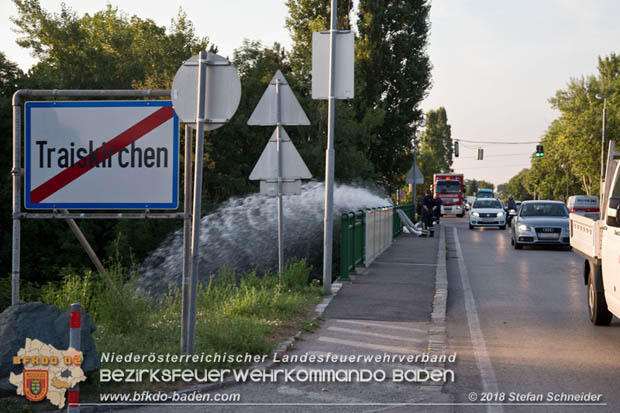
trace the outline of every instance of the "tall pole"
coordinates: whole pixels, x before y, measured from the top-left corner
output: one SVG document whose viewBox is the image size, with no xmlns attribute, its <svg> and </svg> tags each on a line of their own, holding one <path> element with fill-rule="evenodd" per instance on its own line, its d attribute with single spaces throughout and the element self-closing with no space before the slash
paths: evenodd
<svg viewBox="0 0 620 413">
<path fill-rule="evenodd" d="M 417 210 L 417 186 L 416 165 L 417 161 L 416 156 L 416 139 L 414 135 L 413 142 L 413 173 L 412 171 L 413 177 L 413 193 L 414 213 L 414 217 Z"/>
<path fill-rule="evenodd" d="M 605 146 L 606 124 L 606 102 L 607 98 L 605 97 L 603 100 L 603 112 L 602 129 L 601 152 L 601 184 L 600 193 L 601 195 L 603 190 L 602 186 L 606 176 L 605 165 Z"/>
<path fill-rule="evenodd" d="M 21 226 L 21 222 L 19 216 L 21 209 L 21 148 L 22 109 L 20 96 L 17 91 L 13 98 L 13 165 L 12 172 L 13 196 L 12 237 L 12 281 L 11 304 L 15 305 L 19 303 L 20 267 Z"/>
<path fill-rule="evenodd" d="M 277 162 L 277 203 L 278 249 L 278 274 L 281 279 L 284 265 L 282 240 L 283 226 L 282 199 L 282 156 L 280 136 L 281 120 L 280 84 L 279 79 L 276 79 L 276 83 L 275 87 L 276 93 L 276 140 Z"/>
<path fill-rule="evenodd" d="M 192 178 L 191 174 L 192 138 L 191 127 L 187 123 L 185 126 L 185 139 L 184 174 L 185 178 L 184 187 L 184 211 L 185 215 L 184 222 L 184 261 L 182 291 L 182 318 L 181 347 L 183 353 L 187 353 L 187 342 L 189 327 L 190 291 L 191 273 L 191 263 L 192 221 L 191 217 L 192 207 Z"/>
<path fill-rule="evenodd" d="M 568 169 L 568 165 L 566 165 L 566 191 L 565 202 L 568 202 L 569 186 L 569 178 Z"/>
<path fill-rule="evenodd" d="M 335 43 L 337 16 L 337 0 L 331 0 L 330 48 L 329 86 L 328 91 L 328 130 L 326 156 L 325 195 L 324 220 L 324 245 L 323 268 L 323 291 L 327 294 L 331 293 L 332 271 L 332 240 L 333 222 L 332 218 L 333 198 L 334 164 L 335 151 L 334 146 L 335 95 Z"/>
<path fill-rule="evenodd" d="M 188 354 L 194 354 L 196 313 L 196 298 L 198 277 L 199 261 L 200 225 L 201 208 L 202 172 L 202 162 L 204 147 L 203 136 L 204 132 L 205 96 L 205 87 L 207 80 L 207 52 L 201 51 L 198 57 L 198 62 L 199 66 L 198 77 L 197 109 L 196 116 L 196 134 L 195 167 L 194 188 L 192 222 L 191 267 L 191 286 L 189 312 L 188 336 L 186 341 Z"/>
</svg>

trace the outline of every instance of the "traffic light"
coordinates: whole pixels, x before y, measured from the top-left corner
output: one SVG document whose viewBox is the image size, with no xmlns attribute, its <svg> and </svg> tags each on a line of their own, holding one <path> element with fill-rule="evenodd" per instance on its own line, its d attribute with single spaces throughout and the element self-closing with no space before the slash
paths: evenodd
<svg viewBox="0 0 620 413">
<path fill-rule="evenodd" d="M 477 151 L 477 158 L 475 159 L 479 160 L 483 160 L 483 149 L 481 148 L 480 147 Z"/>
<path fill-rule="evenodd" d="M 543 145 L 537 145 L 536 148 L 536 157 L 543 157 L 544 155 L 544 150 Z"/>
<path fill-rule="evenodd" d="M 456 141 L 454 143 L 454 155 L 455 157 L 459 157 L 459 143 L 460 142 Z"/>
</svg>

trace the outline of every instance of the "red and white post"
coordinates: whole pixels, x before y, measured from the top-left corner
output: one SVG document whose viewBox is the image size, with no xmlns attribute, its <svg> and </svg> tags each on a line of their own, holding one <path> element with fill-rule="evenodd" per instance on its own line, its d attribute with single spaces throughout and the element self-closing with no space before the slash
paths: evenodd
<svg viewBox="0 0 620 413">
<path fill-rule="evenodd" d="M 69 346 L 75 350 L 80 351 L 81 342 L 81 321 L 82 315 L 80 303 L 74 303 L 71 305 L 70 322 L 70 329 Z M 67 395 L 67 413 L 79 413 L 80 410 L 79 405 L 79 384 L 76 384 L 73 388 L 68 390 Z"/>
</svg>

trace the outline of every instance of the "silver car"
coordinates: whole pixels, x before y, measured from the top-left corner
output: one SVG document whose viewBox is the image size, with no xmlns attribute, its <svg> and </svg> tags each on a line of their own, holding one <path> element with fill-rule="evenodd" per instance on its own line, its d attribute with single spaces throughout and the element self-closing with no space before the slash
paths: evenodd
<svg viewBox="0 0 620 413">
<path fill-rule="evenodd" d="M 570 247 L 569 224 L 569 211 L 565 204 L 558 201 L 537 200 L 523 202 L 515 219 L 512 226 L 513 230 L 511 242 L 515 249 L 521 249 L 523 245 L 558 245 Z"/>
</svg>

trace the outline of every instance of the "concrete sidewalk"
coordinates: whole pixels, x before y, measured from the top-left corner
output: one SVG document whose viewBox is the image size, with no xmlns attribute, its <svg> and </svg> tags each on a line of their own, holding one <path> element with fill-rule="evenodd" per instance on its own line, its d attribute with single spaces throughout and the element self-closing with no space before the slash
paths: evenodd
<svg viewBox="0 0 620 413">
<path fill-rule="evenodd" d="M 272 365 L 272 369 L 303 371 L 350 370 L 364 369 L 387 372 L 384 380 L 339 382 L 329 381 L 308 382 L 279 380 L 275 382 L 237 384 L 211 391 L 212 395 L 237 394 L 241 397 L 237 403 L 221 403 L 197 406 L 151 406 L 140 408 L 141 412 L 203 411 L 259 411 L 263 412 L 316 411 L 410 411 L 414 410 L 451 411 L 451 407 L 434 403 L 451 403 L 451 397 L 443 391 L 443 383 L 417 383 L 396 380 L 397 370 L 440 369 L 452 367 L 441 363 L 410 363 L 388 357 L 403 355 L 444 354 L 446 327 L 445 312 L 447 295 L 446 256 L 444 231 L 441 227 L 435 238 L 421 238 L 404 234 L 395 239 L 393 245 L 368 268 L 363 269 L 341 288 L 326 308 L 322 305 L 324 322 L 314 333 L 304 333 L 284 356 L 378 356 L 390 359 L 348 362 L 279 362 Z"/>
</svg>

